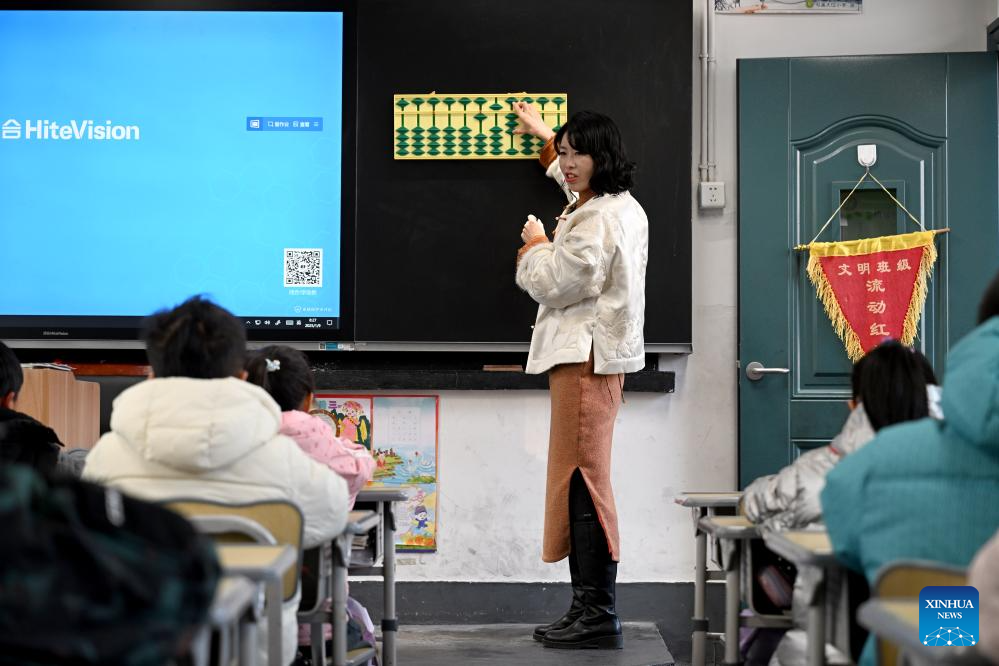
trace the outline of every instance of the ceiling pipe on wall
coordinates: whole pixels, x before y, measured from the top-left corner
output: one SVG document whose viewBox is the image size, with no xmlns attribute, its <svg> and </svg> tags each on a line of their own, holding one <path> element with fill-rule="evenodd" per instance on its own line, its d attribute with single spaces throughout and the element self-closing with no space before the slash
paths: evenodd
<svg viewBox="0 0 999 666">
<path fill-rule="evenodd" d="M 714 19 L 715 15 L 714 6 L 715 0 L 705 0 L 703 14 L 701 18 L 701 46 L 699 56 L 701 73 L 700 78 L 700 134 L 699 138 L 700 150 L 698 170 L 700 182 L 713 181 L 715 176 L 714 146 L 715 142 L 714 131 L 715 108 L 714 71 L 715 66 L 714 47 Z"/>
</svg>

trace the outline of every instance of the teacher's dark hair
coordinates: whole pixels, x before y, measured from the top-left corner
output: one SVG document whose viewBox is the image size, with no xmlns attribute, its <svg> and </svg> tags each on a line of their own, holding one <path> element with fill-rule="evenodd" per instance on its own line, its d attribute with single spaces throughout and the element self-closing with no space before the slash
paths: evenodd
<svg viewBox="0 0 999 666">
<path fill-rule="evenodd" d="M 590 180 L 590 186 L 596 194 L 618 194 L 633 188 L 633 175 L 637 166 L 627 159 L 620 133 L 615 123 L 607 116 L 592 111 L 581 111 L 574 114 L 558 131 L 555 137 L 555 146 L 557 150 L 563 136 L 567 136 L 569 145 L 576 151 L 591 156 L 594 162 L 594 172 Z"/>
</svg>

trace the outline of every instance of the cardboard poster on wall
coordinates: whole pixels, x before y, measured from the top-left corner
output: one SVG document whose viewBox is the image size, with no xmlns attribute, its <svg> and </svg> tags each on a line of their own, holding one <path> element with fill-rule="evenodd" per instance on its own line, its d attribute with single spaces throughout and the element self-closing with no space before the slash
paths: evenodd
<svg viewBox="0 0 999 666">
<path fill-rule="evenodd" d="M 439 397 L 432 395 L 393 396 L 316 393 L 315 406 L 328 412 L 337 425 L 338 433 L 368 447 L 376 461 L 375 473 L 368 487 L 402 486 L 412 489 L 409 502 L 396 504 L 396 552 L 435 552 L 437 547 L 438 492 L 438 473 L 437 466 L 439 421 Z"/>
<path fill-rule="evenodd" d="M 435 552 L 437 547 L 438 491 L 438 473 L 437 469 L 439 396 L 375 396 L 373 406 L 375 422 L 373 452 L 379 470 L 391 470 L 391 475 L 384 474 L 376 479 L 376 483 L 414 488 L 408 503 L 396 506 L 397 530 L 397 551 L 422 552 Z"/>
<path fill-rule="evenodd" d="M 775 13 L 788 14 L 839 14 L 862 13 L 863 0 L 778 0 L 774 1 L 746 0 L 715 0 L 715 12 L 725 14 L 753 14 L 762 13 L 771 14 Z"/>
<path fill-rule="evenodd" d="M 362 445 L 371 450 L 371 435 L 372 395 L 363 395 L 315 394 L 314 399 L 314 406 L 329 413 L 334 423 L 337 436 L 346 437 L 351 441 Z"/>
</svg>

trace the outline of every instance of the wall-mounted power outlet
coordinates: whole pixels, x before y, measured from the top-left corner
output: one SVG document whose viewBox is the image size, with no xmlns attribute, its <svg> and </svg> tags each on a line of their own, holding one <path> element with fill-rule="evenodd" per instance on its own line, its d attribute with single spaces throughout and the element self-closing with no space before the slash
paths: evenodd
<svg viewBox="0 0 999 666">
<path fill-rule="evenodd" d="M 701 182 L 699 185 L 699 204 L 701 209 L 720 209 L 725 207 L 725 182 Z"/>
</svg>

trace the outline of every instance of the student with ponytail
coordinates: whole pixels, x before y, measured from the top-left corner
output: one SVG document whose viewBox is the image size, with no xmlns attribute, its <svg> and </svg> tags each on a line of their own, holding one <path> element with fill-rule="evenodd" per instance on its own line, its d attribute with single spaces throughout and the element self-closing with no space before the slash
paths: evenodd
<svg viewBox="0 0 999 666">
<path fill-rule="evenodd" d="M 353 508 L 357 494 L 373 476 L 375 462 L 366 448 L 343 437 L 339 437 L 325 421 L 308 413 L 312 405 L 315 388 L 314 376 L 304 353 L 286 346 L 275 345 L 264 348 L 250 355 L 246 363 L 247 381 L 259 386 L 269 393 L 281 409 L 281 422 L 280 433 L 294 440 L 307 455 L 335 472 L 348 483 L 348 510 Z M 358 618 L 350 614 L 348 625 L 348 650 L 375 644 L 374 631 L 366 612 Z M 294 666 L 308 663 L 310 651 L 303 646 L 311 645 L 310 625 L 299 625 L 299 653 Z M 331 650 L 332 626 L 324 623 L 323 631 L 327 646 Z M 354 602 L 356 608 L 364 609 Z"/>
<path fill-rule="evenodd" d="M 304 452 L 340 475 L 348 483 L 349 507 L 353 507 L 357 494 L 373 476 L 375 462 L 366 448 L 345 438 L 339 437 L 325 421 L 308 413 L 312 404 L 315 387 L 313 374 L 305 354 L 290 347 L 274 345 L 264 348 L 253 354 L 246 363 L 247 381 L 260 386 L 272 396 L 282 410 L 280 432 L 294 440 Z"/>
</svg>

